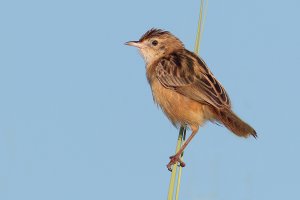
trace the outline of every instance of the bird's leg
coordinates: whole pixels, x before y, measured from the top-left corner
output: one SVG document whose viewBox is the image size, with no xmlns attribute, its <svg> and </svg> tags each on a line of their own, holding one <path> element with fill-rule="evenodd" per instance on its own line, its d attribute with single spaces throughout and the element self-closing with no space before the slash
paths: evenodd
<svg viewBox="0 0 300 200">
<path fill-rule="evenodd" d="M 196 134 L 198 130 L 198 127 L 192 126 L 191 129 L 192 129 L 192 133 L 188 138 L 186 141 L 175 155 L 171 156 L 170 157 L 170 161 L 167 165 L 168 170 L 171 171 L 172 171 L 172 165 L 176 164 L 178 161 L 181 167 L 185 167 L 185 163 L 180 159 L 181 155 L 186 147 Z"/>
</svg>

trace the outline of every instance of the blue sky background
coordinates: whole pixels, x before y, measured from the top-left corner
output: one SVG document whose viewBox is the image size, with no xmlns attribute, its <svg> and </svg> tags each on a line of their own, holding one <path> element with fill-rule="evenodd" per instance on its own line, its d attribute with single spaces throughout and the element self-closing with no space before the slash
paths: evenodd
<svg viewBox="0 0 300 200">
<path fill-rule="evenodd" d="M 154 104 L 145 76 L 144 62 L 135 49 L 123 45 L 125 41 L 138 39 L 144 32 L 153 27 L 165 28 L 176 35 L 193 51 L 200 1 L 140 1 L 136 0 L 118 1 L 54 1 L 0 1 L 0 195 L 0 199 L 7 200 L 123 199 L 166 199 L 170 174 L 165 167 L 174 151 L 178 132 Z M 259 140 L 238 138 L 224 128 L 208 123 L 199 132 L 188 148 L 185 155 L 186 167 L 183 172 L 180 199 L 201 200 L 234 200 L 299 199 L 300 173 L 299 95 L 300 35 L 300 2 L 296 0 L 210 1 L 200 53 L 215 75 L 225 87 L 232 99 L 234 111 L 257 129 Z"/>
</svg>

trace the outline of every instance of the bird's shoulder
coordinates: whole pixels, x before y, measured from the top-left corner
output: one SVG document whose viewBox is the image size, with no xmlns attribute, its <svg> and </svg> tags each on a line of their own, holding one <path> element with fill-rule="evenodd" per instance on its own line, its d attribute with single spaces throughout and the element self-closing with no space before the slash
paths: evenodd
<svg viewBox="0 0 300 200">
<path fill-rule="evenodd" d="M 203 59 L 202 59 L 196 55 L 196 54 L 185 49 L 181 49 L 181 50 L 174 51 L 169 54 L 166 55 L 157 60 L 153 65 L 154 65 L 156 70 L 160 70 L 160 68 L 162 68 L 167 71 L 171 74 L 175 76 L 180 76 L 184 77 L 185 76 L 194 75 L 196 76 L 202 74 L 200 73 L 209 74 L 211 73 Z M 173 71 L 169 71 L 172 70 L 173 68 Z"/>
<path fill-rule="evenodd" d="M 192 52 L 185 49 L 174 51 L 169 54 L 162 57 L 156 61 L 152 63 L 151 71 L 156 73 L 157 78 L 173 78 L 171 79 L 176 82 L 172 83 L 172 81 L 168 84 L 169 86 L 173 85 L 176 86 L 190 84 L 202 79 L 204 75 L 212 75 L 211 71 L 208 68 L 206 64 L 202 59 Z"/>
</svg>

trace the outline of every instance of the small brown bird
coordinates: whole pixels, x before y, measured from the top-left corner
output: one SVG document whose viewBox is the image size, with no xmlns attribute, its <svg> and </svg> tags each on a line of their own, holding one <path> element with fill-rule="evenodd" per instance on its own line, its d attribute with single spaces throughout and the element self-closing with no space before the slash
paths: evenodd
<svg viewBox="0 0 300 200">
<path fill-rule="evenodd" d="M 208 68 L 205 62 L 195 54 L 186 49 L 181 41 L 170 32 L 159 29 L 151 29 L 144 34 L 138 41 L 131 41 L 124 44 L 133 46 L 138 48 L 146 63 L 146 73 L 148 81 L 151 87 L 154 100 L 161 108 L 175 127 L 186 126 L 190 128 L 192 132 L 179 151 L 175 155 L 171 156 L 167 168 L 171 171 L 171 167 L 178 162 L 183 168 L 186 164 L 180 160 L 180 156 L 186 147 L 196 134 L 199 128 L 207 120 L 220 123 L 238 136 L 247 137 L 250 135 L 257 137 L 256 132 L 252 127 L 240 119 L 231 109 L 231 103 L 228 95 L 223 87 L 220 83 L 214 76 Z"/>
</svg>

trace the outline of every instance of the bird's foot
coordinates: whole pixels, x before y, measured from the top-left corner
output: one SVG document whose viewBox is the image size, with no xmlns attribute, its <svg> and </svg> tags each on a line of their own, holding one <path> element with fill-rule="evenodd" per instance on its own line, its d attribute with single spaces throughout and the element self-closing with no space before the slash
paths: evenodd
<svg viewBox="0 0 300 200">
<path fill-rule="evenodd" d="M 172 167 L 175 163 L 176 165 L 178 161 L 181 167 L 185 167 L 185 163 L 180 159 L 180 153 L 179 155 L 175 154 L 177 155 L 170 156 L 170 161 L 167 165 L 168 170 L 171 171 L 172 171 Z"/>
</svg>

